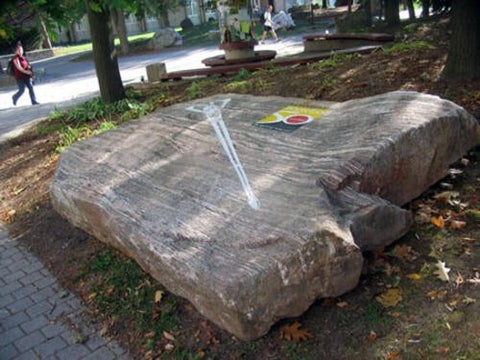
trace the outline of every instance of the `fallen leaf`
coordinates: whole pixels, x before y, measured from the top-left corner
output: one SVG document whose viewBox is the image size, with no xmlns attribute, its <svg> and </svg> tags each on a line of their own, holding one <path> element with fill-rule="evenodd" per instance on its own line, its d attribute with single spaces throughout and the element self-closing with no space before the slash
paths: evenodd
<svg viewBox="0 0 480 360">
<path fill-rule="evenodd" d="M 100 331 L 100 335 L 103 337 L 105 337 L 107 335 L 108 331 L 108 325 L 104 325 Z"/>
<path fill-rule="evenodd" d="M 154 298 L 154 302 L 156 303 L 160 303 L 163 297 L 164 293 L 164 291 L 158 290 L 155 293 Z"/>
<path fill-rule="evenodd" d="M 424 204 L 420 204 L 418 209 L 415 214 L 415 221 L 418 223 L 429 223 L 431 219 L 432 215 L 435 211 L 431 208 L 431 206 Z"/>
<path fill-rule="evenodd" d="M 441 215 L 437 217 L 432 217 L 431 219 L 431 223 L 437 227 L 440 228 L 444 228 L 445 224 L 445 222 L 442 216 Z"/>
<path fill-rule="evenodd" d="M 462 300 L 462 296 L 459 294 L 455 294 L 450 300 L 449 298 L 448 304 L 449 306 L 454 308 L 458 306 L 458 305 Z"/>
<path fill-rule="evenodd" d="M 416 255 L 411 246 L 405 245 L 396 245 L 393 250 L 392 254 L 396 257 L 402 260 L 409 261 L 413 261 L 416 257 Z"/>
<path fill-rule="evenodd" d="M 452 220 L 450 224 L 450 229 L 455 230 L 459 230 L 464 228 L 467 224 L 467 223 L 463 221 L 453 220 Z"/>
<path fill-rule="evenodd" d="M 457 288 L 465 282 L 465 281 L 462 275 L 460 274 L 462 273 L 457 272 L 456 276 L 454 280 L 455 284 Z"/>
<path fill-rule="evenodd" d="M 448 273 L 449 273 L 451 269 L 447 267 L 446 268 L 446 263 L 439 260 L 435 265 L 436 267 L 436 271 L 435 269 L 434 274 L 441 280 L 447 282 L 449 281 L 449 277 Z"/>
<path fill-rule="evenodd" d="M 343 301 L 336 303 L 336 306 L 340 308 L 344 308 L 348 306 L 348 303 L 346 301 Z"/>
<path fill-rule="evenodd" d="M 174 341 L 175 339 L 175 337 L 171 334 L 166 331 L 162 331 L 164 332 L 162 334 L 164 338 L 170 341 Z"/>
<path fill-rule="evenodd" d="M 451 350 L 447 347 L 438 347 L 436 350 L 437 353 L 447 353 Z"/>
<path fill-rule="evenodd" d="M 375 342 L 373 341 L 377 340 L 378 336 L 376 332 L 372 330 L 371 332 L 370 330 L 370 333 L 368 337 L 368 341 L 371 342 Z"/>
<path fill-rule="evenodd" d="M 476 272 L 474 277 L 470 279 L 467 280 L 467 282 L 475 284 L 480 284 L 480 274 L 477 272 Z"/>
<path fill-rule="evenodd" d="M 58 294 L 60 298 L 65 298 L 69 296 L 69 292 L 65 290 L 62 291 L 58 293 L 60 294 Z"/>
<path fill-rule="evenodd" d="M 400 352 L 399 351 L 395 351 L 387 354 L 386 359 L 391 360 L 397 358 L 400 354 Z"/>
<path fill-rule="evenodd" d="M 25 186 L 24 188 L 16 189 L 13 193 L 13 195 L 17 195 L 24 191 L 25 190 Z"/>
<path fill-rule="evenodd" d="M 397 288 L 391 288 L 393 289 L 388 289 L 387 291 L 380 295 L 376 297 L 376 299 L 379 303 L 385 307 L 393 307 L 397 305 L 402 299 L 401 289 Z"/>
<path fill-rule="evenodd" d="M 310 339 L 313 336 L 306 330 L 300 329 L 301 325 L 301 323 L 297 321 L 296 321 L 292 324 L 288 324 L 281 327 L 280 331 L 281 337 L 289 341 L 295 341 L 293 342 L 298 343 L 301 341 Z"/>
<path fill-rule="evenodd" d="M 460 196 L 459 192 L 455 191 L 444 191 L 434 196 L 434 197 L 436 200 L 449 201 Z"/>
<path fill-rule="evenodd" d="M 465 296 L 465 297 L 462 301 L 463 303 L 468 305 L 476 302 L 476 299 L 471 298 L 467 296 Z"/>
<path fill-rule="evenodd" d="M 207 320 L 206 320 L 201 323 L 201 324 L 208 338 L 208 342 L 212 344 L 218 344 L 219 342 L 219 340 L 214 336 L 211 328 Z"/>
<path fill-rule="evenodd" d="M 440 300 L 444 299 L 447 293 L 447 292 L 443 290 L 442 291 L 436 290 L 432 290 L 434 291 L 431 291 L 426 294 L 430 299 L 431 300 L 439 299 Z"/>
<path fill-rule="evenodd" d="M 412 280 L 418 280 L 422 279 L 422 276 L 421 275 L 416 273 L 414 273 L 406 275 L 406 277 Z"/>
<path fill-rule="evenodd" d="M 155 331 L 151 331 L 145 334 L 145 338 L 149 339 L 154 337 L 156 335 Z"/>
</svg>

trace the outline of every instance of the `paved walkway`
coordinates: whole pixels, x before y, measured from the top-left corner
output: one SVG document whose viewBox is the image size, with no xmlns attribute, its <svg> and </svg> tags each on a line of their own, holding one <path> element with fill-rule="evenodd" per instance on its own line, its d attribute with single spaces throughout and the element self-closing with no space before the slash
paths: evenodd
<svg viewBox="0 0 480 360">
<path fill-rule="evenodd" d="M 43 265 L 39 260 L 18 244 L 16 240 L 10 238 L 5 228 L 0 225 L 0 360 L 63 359 L 67 360 L 88 359 L 108 360 L 113 359 L 128 359 L 127 352 L 114 342 L 101 337 L 98 332 L 88 321 L 88 311 L 74 295 L 62 290 L 56 280 Z"/>
</svg>

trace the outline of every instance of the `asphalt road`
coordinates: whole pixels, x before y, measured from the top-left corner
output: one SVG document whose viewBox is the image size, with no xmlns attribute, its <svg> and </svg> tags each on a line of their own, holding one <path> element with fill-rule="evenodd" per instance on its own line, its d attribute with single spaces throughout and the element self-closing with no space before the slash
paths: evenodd
<svg viewBox="0 0 480 360">
<path fill-rule="evenodd" d="M 34 68 L 44 69 L 44 76 L 34 85 L 36 96 L 41 105 L 31 106 L 27 90 L 15 107 L 12 102 L 12 96 L 17 90 L 16 86 L 0 89 L 0 143 L 19 134 L 30 126 L 45 118 L 55 109 L 63 109 L 71 107 L 99 95 L 99 87 L 93 61 L 70 61 L 79 54 L 52 58 L 34 62 L 32 62 Z M 146 65 L 153 63 L 165 62 L 167 72 L 205 67 L 201 61 L 206 58 L 219 55 L 224 53 L 216 46 L 198 48 L 174 48 L 149 54 L 121 57 L 119 63 L 122 80 L 125 85 L 141 81 L 142 76 L 146 79 Z M 289 55 L 303 51 L 302 36 L 293 36 L 284 38 L 278 42 L 268 41 L 264 44 L 256 46 L 256 50 L 277 50 L 277 57 Z"/>
</svg>

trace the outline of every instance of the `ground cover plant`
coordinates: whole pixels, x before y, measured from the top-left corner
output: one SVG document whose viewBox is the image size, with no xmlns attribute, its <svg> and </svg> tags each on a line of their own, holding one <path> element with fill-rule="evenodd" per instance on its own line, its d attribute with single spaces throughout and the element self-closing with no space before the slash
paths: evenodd
<svg viewBox="0 0 480 360">
<path fill-rule="evenodd" d="M 336 299 L 320 299 L 300 318 L 281 320 L 264 338 L 251 342 L 241 342 L 205 319 L 186 301 L 170 293 L 125 256 L 70 225 L 54 212 L 49 202 L 48 192 L 60 150 L 82 137 L 93 136 L 100 129 L 114 127 L 170 104 L 224 92 L 288 96 L 337 101 L 342 101 L 402 89 L 431 93 L 453 101 L 480 118 L 480 81 L 455 84 L 443 82 L 440 73 L 445 63 L 449 32 L 449 20 L 440 18 L 430 22 L 424 22 L 401 33 L 402 43 L 389 49 L 361 55 L 337 56 L 311 65 L 268 69 L 252 73 L 242 71 L 238 75 L 153 84 L 138 84 L 128 89 L 127 106 L 111 109 L 95 100 L 68 113 L 57 113 L 28 133 L 0 146 L 0 216 L 20 243 L 39 256 L 66 289 L 82 298 L 103 335 L 116 339 L 137 359 L 480 359 L 480 148 L 473 149 L 454 165 L 449 175 L 407 206 L 415 215 L 415 223 L 409 233 L 391 246 L 380 251 L 365 253 L 366 262 L 360 284 L 352 291 Z"/>
</svg>

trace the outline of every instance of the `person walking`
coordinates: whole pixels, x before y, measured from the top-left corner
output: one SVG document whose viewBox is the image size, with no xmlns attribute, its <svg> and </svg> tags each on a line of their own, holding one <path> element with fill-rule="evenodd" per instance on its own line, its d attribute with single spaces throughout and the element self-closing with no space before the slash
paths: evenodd
<svg viewBox="0 0 480 360">
<path fill-rule="evenodd" d="M 36 99 L 35 93 L 33 87 L 33 73 L 30 65 L 27 59 L 24 55 L 23 47 L 21 42 L 17 42 L 14 51 L 13 63 L 14 71 L 14 77 L 17 83 L 18 90 L 12 97 L 13 105 L 16 106 L 18 100 L 23 94 L 26 88 L 28 88 L 31 101 L 32 105 L 36 105 L 39 104 Z"/>
<path fill-rule="evenodd" d="M 275 41 L 279 40 L 277 35 L 273 27 L 274 24 L 272 20 L 271 15 L 273 9 L 272 5 L 269 5 L 266 10 L 263 16 L 264 16 L 264 28 L 263 33 L 262 33 L 260 42 L 263 44 L 265 40 L 267 33 L 270 32 Z"/>
</svg>

